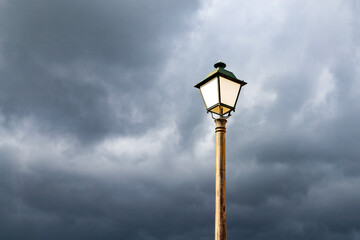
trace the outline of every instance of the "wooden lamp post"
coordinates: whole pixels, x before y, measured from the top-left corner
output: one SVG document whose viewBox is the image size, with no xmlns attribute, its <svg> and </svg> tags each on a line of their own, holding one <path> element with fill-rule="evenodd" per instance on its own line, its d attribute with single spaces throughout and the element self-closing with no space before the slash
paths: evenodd
<svg viewBox="0 0 360 240">
<path fill-rule="evenodd" d="M 216 126 L 215 130 L 216 136 L 216 181 L 215 188 L 216 186 L 215 203 L 215 240 L 226 240 L 226 166 L 225 162 L 226 158 L 225 151 L 225 138 L 227 118 L 229 118 L 231 111 L 235 111 L 236 104 L 242 87 L 248 83 L 241 80 L 237 79 L 233 73 L 227 70 L 225 70 L 226 64 L 220 61 L 213 66 L 217 69 L 212 72 L 202 81 L 195 85 L 196 88 L 199 88 L 207 110 L 207 112 L 211 112 L 212 116 L 215 121 Z M 218 118 L 214 118 L 213 114 L 216 114 Z"/>
</svg>

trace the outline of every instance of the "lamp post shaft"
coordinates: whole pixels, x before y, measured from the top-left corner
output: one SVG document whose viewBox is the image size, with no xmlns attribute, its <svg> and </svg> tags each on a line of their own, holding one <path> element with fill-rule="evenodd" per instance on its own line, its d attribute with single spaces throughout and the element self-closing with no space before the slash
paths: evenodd
<svg viewBox="0 0 360 240">
<path fill-rule="evenodd" d="M 216 179 L 215 210 L 215 240 L 226 240 L 226 166 L 225 162 L 226 158 L 225 151 L 225 140 L 226 126 L 227 120 L 222 118 L 218 118 L 220 119 L 215 119 L 216 129 L 215 127 L 216 139 Z"/>
</svg>

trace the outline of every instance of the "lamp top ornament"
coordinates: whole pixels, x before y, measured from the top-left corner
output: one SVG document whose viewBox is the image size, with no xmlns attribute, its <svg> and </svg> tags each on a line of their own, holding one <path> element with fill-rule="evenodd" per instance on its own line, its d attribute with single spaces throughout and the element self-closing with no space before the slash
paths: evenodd
<svg viewBox="0 0 360 240">
<path fill-rule="evenodd" d="M 220 59 L 219 62 L 215 63 L 214 66 L 216 68 L 225 68 L 226 66 L 225 62 L 224 64 Z"/>
<path fill-rule="evenodd" d="M 214 113 L 223 117 L 224 114 L 230 114 L 231 111 L 235 111 L 235 109 L 239 94 L 242 87 L 247 84 L 245 81 L 236 78 L 236 77 L 232 72 L 225 69 L 226 65 L 224 62 L 220 61 L 214 64 L 215 70 L 211 72 L 207 75 L 205 79 L 195 85 L 194 87 L 199 88 L 203 98 L 206 108 L 208 112 Z"/>
</svg>

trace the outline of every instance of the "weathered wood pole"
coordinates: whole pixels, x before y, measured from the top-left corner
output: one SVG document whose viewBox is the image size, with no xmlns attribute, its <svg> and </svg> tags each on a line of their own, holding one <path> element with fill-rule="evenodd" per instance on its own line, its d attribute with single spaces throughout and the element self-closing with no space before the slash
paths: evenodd
<svg viewBox="0 0 360 240">
<path fill-rule="evenodd" d="M 226 240 L 226 169 L 225 158 L 226 160 L 225 149 L 225 140 L 226 126 L 227 120 L 222 118 L 217 118 L 219 119 L 215 119 L 216 129 L 215 127 L 216 139 L 216 182 L 215 187 L 216 185 L 215 204 L 215 240 Z"/>
</svg>

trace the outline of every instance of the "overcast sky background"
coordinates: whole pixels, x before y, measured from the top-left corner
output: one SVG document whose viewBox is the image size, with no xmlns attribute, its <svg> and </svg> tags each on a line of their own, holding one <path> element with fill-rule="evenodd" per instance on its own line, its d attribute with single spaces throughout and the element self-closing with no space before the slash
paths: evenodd
<svg viewBox="0 0 360 240">
<path fill-rule="evenodd" d="M 0 237 L 7 240 L 18 239 L 113 239 L 148 240 L 213 239 L 214 233 L 215 144 L 214 122 L 206 112 L 199 92 L 193 86 L 213 70 L 213 64 L 221 59 L 238 78 L 248 82 L 240 95 L 237 110 L 227 122 L 227 214 L 228 239 L 266 240 L 270 239 L 343 240 L 360 240 L 360 3 L 356 0 L 307 1 L 303 0 L 210 1 L 202 0 L 0 0 Z"/>
</svg>

